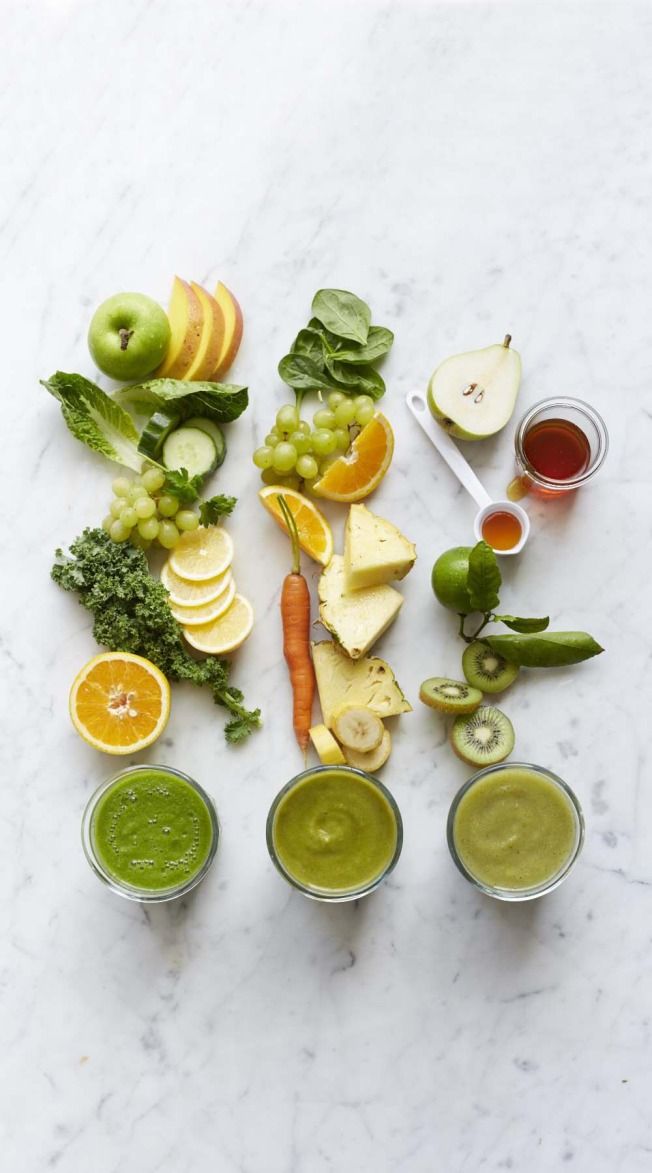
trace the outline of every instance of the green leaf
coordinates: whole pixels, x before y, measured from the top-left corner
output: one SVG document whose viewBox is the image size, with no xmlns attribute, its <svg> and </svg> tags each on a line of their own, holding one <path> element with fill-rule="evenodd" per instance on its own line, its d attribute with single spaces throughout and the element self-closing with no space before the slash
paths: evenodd
<svg viewBox="0 0 652 1173">
<path fill-rule="evenodd" d="M 371 321 L 371 313 L 368 305 L 349 291 L 334 289 L 322 289 L 315 294 L 312 304 L 312 313 L 325 327 L 338 337 L 365 344 L 367 340 Z"/>
<path fill-rule="evenodd" d="M 601 653 L 604 649 L 587 632 L 546 632 L 536 635 L 516 635 L 482 636 L 483 640 L 496 652 L 512 663 L 528 667 L 556 667 L 579 663 Z"/>
<path fill-rule="evenodd" d="M 205 381 L 188 381 L 165 378 L 148 381 L 125 388 L 117 393 L 117 400 L 124 406 L 140 415 L 150 415 L 164 407 L 173 406 L 181 421 L 194 416 L 202 416 L 218 423 L 232 422 L 242 414 L 248 405 L 248 389 L 244 386 Z"/>
<path fill-rule="evenodd" d="M 333 381 L 325 376 L 315 362 L 308 357 L 300 354 L 289 354 L 280 360 L 278 367 L 279 374 L 283 381 L 296 390 L 300 391 L 323 390 L 329 391 L 333 389 Z"/>
<path fill-rule="evenodd" d="M 327 356 L 325 360 L 327 369 L 343 390 L 352 395 L 365 394 L 378 401 L 384 394 L 386 388 L 382 376 L 371 366 L 367 364 L 352 364 L 340 362 L 335 358 Z"/>
<path fill-rule="evenodd" d="M 510 615 L 502 615 L 494 614 L 494 620 L 500 621 L 515 632 L 524 633 L 534 633 L 543 631 L 549 626 L 549 617 L 535 618 L 522 618 Z"/>
<path fill-rule="evenodd" d="M 40 382 L 59 401 L 66 424 L 73 435 L 91 449 L 120 464 L 137 472 L 141 471 L 143 458 L 138 449 L 138 432 L 132 418 L 116 400 L 108 395 L 99 387 L 81 375 L 57 371 L 49 380 Z"/>
<path fill-rule="evenodd" d="M 191 504 L 198 500 L 203 478 L 198 475 L 191 478 L 185 468 L 177 470 L 167 470 L 164 486 L 165 491 L 175 496 L 183 504 Z"/>
<path fill-rule="evenodd" d="M 473 608 L 478 611 L 486 613 L 493 610 L 499 603 L 499 592 L 502 581 L 497 559 L 493 550 L 484 541 L 480 541 L 473 548 L 469 556 L 469 568 L 467 582 L 467 587 Z"/>
<path fill-rule="evenodd" d="M 199 507 L 200 523 L 203 526 L 215 525 L 221 517 L 230 515 L 233 511 L 237 502 L 237 498 L 233 496 L 223 495 L 217 495 L 201 502 Z"/>
<path fill-rule="evenodd" d="M 344 361 L 350 363 L 372 363 L 376 362 L 389 352 L 393 344 L 394 338 L 393 332 L 386 328 L 377 326 L 370 326 L 366 343 L 356 347 L 341 348 L 336 355 L 338 361 Z"/>
<path fill-rule="evenodd" d="M 309 328 L 303 328 L 297 335 L 291 347 L 291 353 L 303 355 L 315 362 L 318 367 L 323 367 L 324 349 L 324 341 L 321 333 L 317 330 Z"/>
</svg>

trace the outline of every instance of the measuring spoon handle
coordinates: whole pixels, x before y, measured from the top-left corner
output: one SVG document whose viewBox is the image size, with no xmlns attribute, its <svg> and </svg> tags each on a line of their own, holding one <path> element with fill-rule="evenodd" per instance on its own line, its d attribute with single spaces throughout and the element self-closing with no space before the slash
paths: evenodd
<svg viewBox="0 0 652 1173">
<path fill-rule="evenodd" d="M 492 500 L 451 437 L 434 419 L 430 413 L 425 397 L 419 392 L 409 392 L 406 398 L 407 405 L 416 420 L 455 475 L 480 508 L 490 504 Z"/>
</svg>

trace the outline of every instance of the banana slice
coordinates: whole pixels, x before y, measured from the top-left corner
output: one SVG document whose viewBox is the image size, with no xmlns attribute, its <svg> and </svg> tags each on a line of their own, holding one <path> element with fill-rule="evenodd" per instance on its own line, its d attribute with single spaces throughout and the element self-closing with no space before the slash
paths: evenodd
<svg viewBox="0 0 652 1173">
<path fill-rule="evenodd" d="M 366 754 L 378 747 L 382 741 L 384 729 L 382 722 L 378 716 L 370 710 L 363 707 L 349 707 L 341 710 L 334 719 L 332 728 L 336 738 L 345 748 L 359 753 Z"/>
<path fill-rule="evenodd" d="M 392 747 L 391 736 L 388 730 L 384 729 L 380 745 L 368 753 L 362 753 L 345 748 L 346 761 L 348 765 L 372 774 L 379 770 L 387 761 L 390 755 Z"/>
<path fill-rule="evenodd" d="M 322 765 L 342 765 L 346 763 L 346 760 L 339 745 L 333 736 L 323 723 L 310 729 L 309 734 L 315 749 Z"/>
</svg>

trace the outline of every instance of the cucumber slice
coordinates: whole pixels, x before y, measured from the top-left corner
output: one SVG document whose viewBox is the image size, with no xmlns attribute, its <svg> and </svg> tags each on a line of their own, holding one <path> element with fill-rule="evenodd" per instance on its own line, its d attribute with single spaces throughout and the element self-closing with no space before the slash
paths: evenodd
<svg viewBox="0 0 652 1173">
<path fill-rule="evenodd" d="M 217 451 L 213 440 L 206 432 L 194 427 L 184 426 L 179 427 L 168 436 L 163 445 L 162 457 L 164 466 L 169 469 L 179 470 L 184 467 L 191 478 L 195 476 L 205 477 L 217 467 Z"/>
<path fill-rule="evenodd" d="M 203 431 L 210 436 L 215 445 L 217 454 L 217 460 L 216 467 L 220 467 L 224 461 L 227 452 L 225 437 L 219 425 L 209 418 L 201 417 L 194 417 L 183 422 L 185 427 L 193 427 Z"/>
<path fill-rule="evenodd" d="M 138 450 L 145 456 L 154 461 L 158 461 L 162 445 L 172 430 L 177 427 L 179 422 L 178 415 L 159 410 L 154 413 L 145 424 L 138 443 Z"/>
</svg>

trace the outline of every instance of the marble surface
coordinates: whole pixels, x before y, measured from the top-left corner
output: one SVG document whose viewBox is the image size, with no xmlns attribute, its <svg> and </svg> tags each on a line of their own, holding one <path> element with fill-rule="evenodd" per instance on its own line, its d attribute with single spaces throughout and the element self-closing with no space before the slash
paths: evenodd
<svg viewBox="0 0 652 1173">
<path fill-rule="evenodd" d="M 4 1167 L 24 1173 L 174 1173 L 215 1169 L 222 1173 L 474 1173 L 479 1169 L 643 1173 L 651 1168 L 650 1037 L 652 806 L 649 789 L 650 384 L 651 6 L 635 5 L 313 3 L 16 1 L 3 5 L 5 88 L 2 98 L 4 333 L 2 692 L 2 1147 Z M 385 403 L 397 434 L 397 460 L 373 503 L 417 540 L 420 561 L 404 585 L 404 612 L 380 645 L 413 702 L 421 679 L 459 664 L 454 621 L 432 602 L 430 564 L 443 548 L 470 540 L 473 509 L 409 417 L 403 401 L 445 355 L 512 336 L 525 364 L 519 409 L 558 391 L 589 398 L 607 418 L 612 446 L 603 475 L 570 505 L 530 505 L 534 535 L 525 555 L 505 567 L 504 601 L 520 612 L 550 613 L 554 627 L 585 627 L 605 645 L 608 654 L 575 670 L 530 674 L 504 700 L 517 728 L 517 754 L 558 771 L 576 788 L 587 813 L 587 848 L 572 879 L 546 900 L 511 908 L 481 897 L 456 874 L 443 833 L 448 804 L 469 771 L 447 749 L 443 724 L 420 706 L 396 728 L 394 754 L 384 776 L 403 810 L 406 847 L 392 880 L 359 906 L 319 907 L 286 888 L 267 859 L 263 824 L 272 795 L 302 763 L 288 727 L 288 690 L 276 609 L 288 548 L 258 506 L 250 452 L 284 397 L 275 367 L 323 284 L 354 288 L 396 333 Z M 237 752 L 224 747 L 221 713 L 204 697 L 176 687 L 168 733 L 145 758 L 184 768 L 210 789 L 219 807 L 224 837 L 214 871 L 192 899 L 151 912 L 116 898 L 93 878 L 80 849 L 79 824 L 84 802 L 114 764 L 80 743 L 67 718 L 67 693 L 74 674 L 94 649 L 87 617 L 48 577 L 53 550 L 103 514 L 112 469 L 73 440 L 37 380 L 58 367 L 92 373 L 84 337 L 94 305 L 120 288 L 140 289 L 165 301 L 173 272 L 211 284 L 218 276 L 234 287 L 246 313 L 246 336 L 233 376 L 251 387 L 251 409 L 229 432 L 230 454 L 216 485 L 241 497 L 233 522 L 238 584 L 255 603 L 258 626 L 235 664 L 235 679 L 265 712 L 265 729 Z M 490 490 L 499 494 L 511 470 L 512 425 L 497 439 L 467 453 Z M 343 514 L 332 508 L 339 541 Z"/>
</svg>

